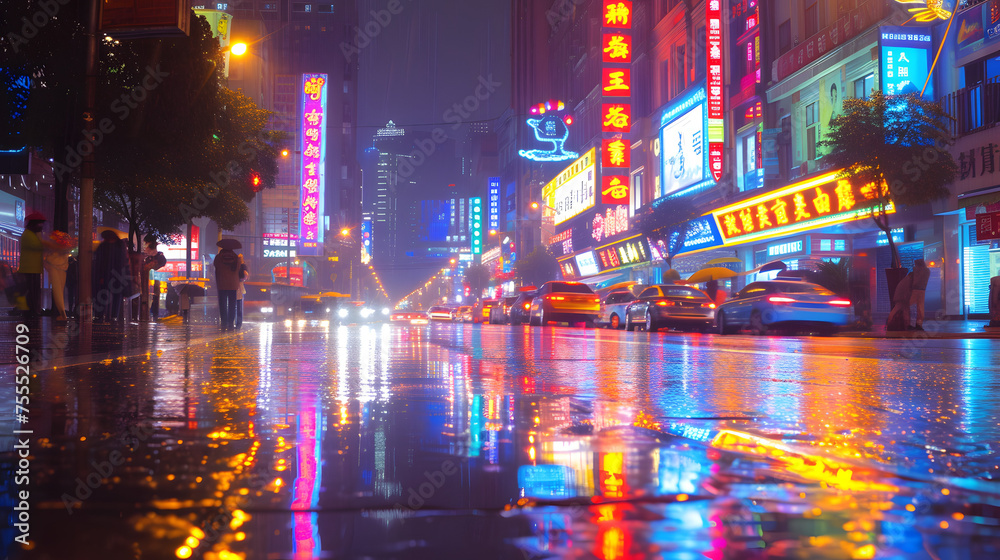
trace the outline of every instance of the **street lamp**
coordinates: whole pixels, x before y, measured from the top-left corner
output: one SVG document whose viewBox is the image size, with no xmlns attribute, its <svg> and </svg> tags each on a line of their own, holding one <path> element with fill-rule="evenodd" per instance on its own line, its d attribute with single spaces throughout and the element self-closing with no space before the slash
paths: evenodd
<svg viewBox="0 0 1000 560">
<path fill-rule="evenodd" d="M 247 51 L 247 44 L 242 42 L 238 42 L 231 45 L 230 51 L 233 55 L 240 56 L 244 55 Z"/>
</svg>

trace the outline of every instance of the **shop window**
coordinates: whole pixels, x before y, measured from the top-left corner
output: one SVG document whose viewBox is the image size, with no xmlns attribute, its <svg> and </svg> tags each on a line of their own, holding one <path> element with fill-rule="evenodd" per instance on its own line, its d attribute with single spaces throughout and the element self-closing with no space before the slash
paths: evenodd
<svg viewBox="0 0 1000 560">
<path fill-rule="evenodd" d="M 779 52 L 781 54 L 788 52 L 791 48 L 791 21 L 790 19 L 780 24 L 778 32 Z"/>
<path fill-rule="evenodd" d="M 805 9 L 805 37 L 808 38 L 818 33 L 819 29 L 818 22 L 818 3 L 814 3 Z"/>
<path fill-rule="evenodd" d="M 868 99 L 871 94 L 874 84 L 874 74 L 869 74 L 869 75 L 854 81 L 854 97 L 860 99 Z"/>
<path fill-rule="evenodd" d="M 828 252 L 832 250 L 832 239 L 820 239 L 820 250 L 824 252 Z"/>
<path fill-rule="evenodd" d="M 817 127 L 818 103 L 814 102 L 806 106 L 806 118 L 807 160 L 816 160 Z"/>
</svg>

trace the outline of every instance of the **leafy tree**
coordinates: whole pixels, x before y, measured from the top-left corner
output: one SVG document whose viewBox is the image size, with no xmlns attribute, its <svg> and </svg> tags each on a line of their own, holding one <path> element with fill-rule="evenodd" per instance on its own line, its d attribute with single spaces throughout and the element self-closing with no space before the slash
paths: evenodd
<svg viewBox="0 0 1000 560">
<path fill-rule="evenodd" d="M 695 207 L 686 199 L 666 199 L 659 199 L 640 208 L 633 221 L 633 228 L 652 240 L 663 240 L 667 251 L 664 256 L 668 268 L 672 268 L 672 259 L 681 252 L 687 237 L 690 220 L 697 217 L 698 213 Z"/>
<path fill-rule="evenodd" d="M 530 253 L 518 259 L 515 263 L 515 269 L 516 273 L 521 279 L 523 283 L 537 286 L 542 284 L 547 281 L 555 279 L 559 268 L 557 260 L 547 248 L 543 246 L 538 246 Z"/>
<path fill-rule="evenodd" d="M 491 279 L 491 272 L 489 267 L 481 264 L 472 264 L 466 270 L 464 276 L 464 283 L 468 285 L 470 289 L 470 293 L 476 298 L 480 296 L 485 288 L 488 286 Z"/>
<path fill-rule="evenodd" d="M 847 258 L 842 258 L 835 261 L 822 261 L 816 264 L 816 279 L 817 283 L 838 295 L 844 297 L 849 297 L 850 293 L 851 259 Z"/>
<path fill-rule="evenodd" d="M 887 96 L 875 90 L 869 99 L 844 99 L 844 114 L 831 121 L 826 141 L 819 143 L 832 149 L 823 159 L 844 170 L 839 176 L 864 193 L 867 198 L 857 201 L 869 214 L 879 229 L 885 232 L 892 254 L 892 269 L 902 268 L 899 253 L 890 233 L 889 210 L 893 204 L 912 206 L 947 197 L 949 193 L 947 185 L 954 180 L 957 167 L 948 149 L 953 139 L 946 125 L 948 117 L 940 104 L 926 101 L 913 94 Z"/>
</svg>

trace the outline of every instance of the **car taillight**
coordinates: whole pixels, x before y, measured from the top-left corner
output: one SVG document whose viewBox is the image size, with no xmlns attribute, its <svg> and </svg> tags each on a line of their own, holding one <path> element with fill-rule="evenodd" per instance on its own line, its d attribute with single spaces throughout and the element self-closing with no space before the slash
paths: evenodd
<svg viewBox="0 0 1000 560">
<path fill-rule="evenodd" d="M 768 298 L 768 302 L 775 303 L 792 303 L 796 301 L 792 298 L 787 297 L 783 296 L 772 296 Z"/>
<path fill-rule="evenodd" d="M 525 303 L 523 306 L 524 309 L 526 310 L 530 309 L 530 303 Z"/>
<path fill-rule="evenodd" d="M 718 306 L 714 303 L 703 303 L 701 306 L 707 308 L 714 309 Z"/>
<path fill-rule="evenodd" d="M 564 296 L 550 296 L 550 299 L 558 301 L 562 301 L 566 299 L 565 298 Z"/>
<path fill-rule="evenodd" d="M 657 302 L 657 305 L 660 306 L 666 307 L 671 306 L 675 306 L 676 304 L 675 302 L 667 300 L 662 300 Z"/>
<path fill-rule="evenodd" d="M 827 302 L 831 305 L 842 307 L 848 307 L 852 305 L 852 301 L 839 299 L 837 300 L 833 300 L 829 302 Z"/>
<path fill-rule="evenodd" d="M 593 298 L 593 300 L 595 303 L 601 303 L 600 297 L 597 297 Z"/>
</svg>

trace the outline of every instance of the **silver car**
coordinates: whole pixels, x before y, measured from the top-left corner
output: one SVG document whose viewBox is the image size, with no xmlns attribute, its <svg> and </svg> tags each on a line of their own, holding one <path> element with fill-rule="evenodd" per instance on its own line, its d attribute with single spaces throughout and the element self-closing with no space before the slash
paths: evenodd
<svg viewBox="0 0 1000 560">
<path fill-rule="evenodd" d="M 601 313 L 598 319 L 597 323 L 611 329 L 617 329 L 624 328 L 625 319 L 625 311 L 628 305 L 637 298 L 631 289 L 620 289 L 609 292 L 605 297 L 601 305 Z"/>
</svg>

